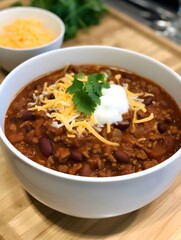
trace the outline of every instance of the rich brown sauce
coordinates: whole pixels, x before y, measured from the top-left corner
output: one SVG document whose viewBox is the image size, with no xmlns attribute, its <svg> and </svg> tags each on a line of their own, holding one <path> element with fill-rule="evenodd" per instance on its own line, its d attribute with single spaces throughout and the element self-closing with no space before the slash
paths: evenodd
<svg viewBox="0 0 181 240">
<path fill-rule="evenodd" d="M 124 114 L 123 121 L 116 124 L 111 124 L 111 132 L 107 133 L 106 126 L 102 128 L 100 134 L 105 138 L 111 141 L 120 143 L 118 147 L 108 145 L 102 142 L 90 133 L 74 138 L 67 137 L 65 126 L 58 129 L 51 125 L 51 121 L 43 111 L 28 111 L 27 103 L 33 101 L 33 91 L 41 92 L 45 81 L 51 84 L 64 75 L 64 68 L 37 79 L 25 87 L 15 98 L 8 109 L 5 121 L 5 133 L 10 142 L 21 152 L 30 159 L 44 166 L 60 172 L 77 175 L 99 177 L 103 177 L 123 175 L 141 171 L 154 166 L 165 160 L 175 153 L 181 147 L 181 131 L 180 127 L 181 119 L 181 111 L 171 96 L 155 83 L 136 74 L 121 68 L 120 69 L 106 66 L 87 65 L 73 66 L 68 67 L 67 72 L 75 72 L 73 73 L 83 72 L 86 74 L 105 72 L 109 75 L 109 80 L 118 84 L 114 76 L 120 73 L 122 77 L 119 84 L 128 84 L 128 89 L 134 93 L 143 92 L 150 93 L 150 96 L 142 96 L 147 110 L 145 114 L 141 109 L 137 113 L 137 117 L 140 119 L 147 117 L 150 113 L 154 113 L 154 118 L 150 121 L 137 124 L 132 124 L 133 115 L 133 111 Z"/>
</svg>

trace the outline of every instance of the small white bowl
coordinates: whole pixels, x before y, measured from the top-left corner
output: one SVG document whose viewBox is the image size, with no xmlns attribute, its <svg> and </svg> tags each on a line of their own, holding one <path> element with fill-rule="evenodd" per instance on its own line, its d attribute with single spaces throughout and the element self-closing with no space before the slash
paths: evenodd
<svg viewBox="0 0 181 240">
<path fill-rule="evenodd" d="M 0 55 L 1 57 L 0 66 L 4 69 L 9 72 L 21 63 L 30 58 L 42 53 L 60 48 L 64 37 L 65 27 L 63 21 L 57 16 L 49 11 L 40 8 L 30 7 L 13 7 L 0 11 L 0 35 L 1 35 L 3 31 L 3 27 L 8 24 L 9 24 L 19 18 L 24 18 L 22 19 L 29 18 L 34 18 L 42 22 L 45 27 L 54 35 L 57 37 L 52 41 L 44 45 L 36 47 L 23 49 L 16 49 L 9 47 L 0 46 Z"/>
<path fill-rule="evenodd" d="M 4 154 L 15 175 L 19 180 L 24 189 L 41 202 L 54 209 L 69 215 L 87 218 L 103 218 L 115 216 L 131 212 L 140 208 L 151 202 L 163 193 L 170 186 L 181 169 L 181 149 L 165 161 L 151 168 L 144 171 L 123 176 L 98 178 L 77 176 L 67 174 L 55 171 L 44 167 L 34 162 L 23 155 L 9 142 L 4 133 L 4 122 L 7 110 L 11 102 L 20 89 L 37 77 L 49 72 L 56 70 L 68 64 L 103 64 L 115 66 L 120 66 L 133 71 L 145 77 L 153 80 L 171 94 L 181 108 L 181 79 L 179 75 L 166 66 L 155 60 L 141 54 L 127 50 L 117 48 L 102 46 L 83 46 L 81 47 L 65 48 L 42 54 L 31 59 L 20 65 L 9 74 L 2 83 L 0 87 L 0 99 L 4 99 L 0 106 L 0 132 L 1 146 Z"/>
</svg>

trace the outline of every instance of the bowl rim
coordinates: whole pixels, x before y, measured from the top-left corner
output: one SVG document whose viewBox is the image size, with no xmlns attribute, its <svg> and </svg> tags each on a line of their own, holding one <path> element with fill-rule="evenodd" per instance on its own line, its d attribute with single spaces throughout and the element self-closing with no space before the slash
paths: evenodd
<svg viewBox="0 0 181 240">
<path fill-rule="evenodd" d="M 0 45 L 0 49 L 2 49 L 12 51 L 20 52 L 37 50 L 41 49 L 50 45 L 57 41 L 57 40 L 62 38 L 63 39 L 65 32 L 65 25 L 62 19 L 58 16 L 52 12 L 48 10 L 41 8 L 30 6 L 14 6 L 16 7 L 11 7 L 4 9 L 0 11 L 0 17 L 2 13 L 3 14 L 6 14 L 6 12 L 10 12 L 21 11 L 26 10 L 32 12 L 36 11 L 37 12 L 41 12 L 49 16 L 53 19 L 59 24 L 60 28 L 60 33 L 51 41 L 45 44 L 38 46 L 30 48 L 18 48 L 8 47 Z M 6 25 L 5 23 L 4 26 Z"/>
<path fill-rule="evenodd" d="M 157 165 L 145 170 L 138 172 L 125 175 L 108 177 L 89 177 L 73 175 L 56 171 L 43 166 L 33 161 L 25 156 L 14 147 L 10 142 L 5 135 L 4 130 L 0 127 L 0 137 L 3 142 L 6 146 L 12 153 L 18 157 L 18 160 L 22 161 L 29 166 L 34 168 L 39 171 L 42 171 L 43 173 L 51 175 L 55 177 L 77 182 L 103 183 L 106 182 L 108 183 L 113 182 L 118 182 L 122 181 L 131 180 L 143 177 L 143 176 L 153 174 L 153 173 L 161 170 L 161 169 L 166 167 L 176 160 L 177 158 L 181 157 L 181 148 L 166 160 L 162 162 Z M 175 71 L 164 64 L 153 58 L 141 53 L 132 50 L 116 47 L 109 46 L 89 45 L 84 45 L 82 46 L 75 46 L 62 48 L 50 51 L 36 56 L 29 59 L 22 63 L 14 69 L 7 75 L 3 81 L 0 86 L 0 93 L 1 93 L 3 86 L 9 78 L 13 75 L 21 68 L 29 64 L 36 59 L 44 57 L 44 56 L 54 54 L 54 52 L 70 51 L 74 49 L 100 49 L 98 48 L 105 49 L 113 49 L 117 51 L 130 53 L 135 54 L 142 58 L 146 59 L 155 63 L 163 67 L 173 75 L 181 84 L 181 77 Z M 181 165 L 179 170 L 181 170 Z"/>
</svg>

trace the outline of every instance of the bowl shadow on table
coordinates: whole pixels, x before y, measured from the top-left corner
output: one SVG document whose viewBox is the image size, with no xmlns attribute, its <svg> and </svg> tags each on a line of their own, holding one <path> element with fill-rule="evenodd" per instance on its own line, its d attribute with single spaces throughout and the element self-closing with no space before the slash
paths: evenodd
<svg viewBox="0 0 181 240">
<path fill-rule="evenodd" d="M 113 217 L 101 219 L 88 219 L 75 217 L 64 214 L 54 210 L 48 207 L 41 203 L 33 197 L 28 193 L 26 192 L 28 198 L 31 204 L 35 211 L 42 215 L 42 217 L 49 221 L 52 227 L 52 224 L 57 226 L 62 230 L 68 232 L 73 235 L 83 235 L 88 238 L 89 237 L 102 237 L 110 235 L 114 235 L 123 232 L 127 229 L 134 225 L 137 220 L 142 213 L 142 221 L 144 221 L 144 217 L 146 218 L 148 217 L 147 213 L 151 207 L 151 203 L 144 207 L 140 209 L 124 215 Z"/>
</svg>

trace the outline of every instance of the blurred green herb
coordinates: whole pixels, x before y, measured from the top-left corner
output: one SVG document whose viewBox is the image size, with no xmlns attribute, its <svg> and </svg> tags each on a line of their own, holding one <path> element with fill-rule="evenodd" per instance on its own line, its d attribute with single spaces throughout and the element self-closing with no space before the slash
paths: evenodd
<svg viewBox="0 0 181 240">
<path fill-rule="evenodd" d="M 86 29 L 92 25 L 100 24 L 100 20 L 103 15 L 107 12 L 107 10 L 105 6 L 101 0 L 31 0 L 29 5 L 32 6 L 41 8 L 46 9 L 54 13 L 60 17 L 63 21 L 65 25 L 65 35 L 64 40 L 67 40 L 72 38 L 76 35 L 78 30 L 81 28 Z M 21 6 L 23 5 L 21 1 L 17 2 L 12 6 Z"/>
</svg>

